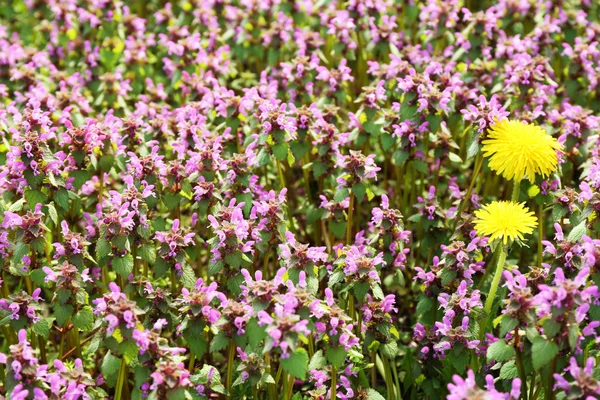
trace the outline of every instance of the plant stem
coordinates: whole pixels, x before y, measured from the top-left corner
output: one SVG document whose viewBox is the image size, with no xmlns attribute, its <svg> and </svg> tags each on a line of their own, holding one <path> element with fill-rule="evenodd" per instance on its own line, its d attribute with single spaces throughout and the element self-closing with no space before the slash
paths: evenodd
<svg viewBox="0 0 600 400">
<path fill-rule="evenodd" d="M 172 268 L 171 271 L 171 291 L 174 297 L 175 296 L 178 294 L 177 287 L 176 273 L 174 268 Z"/>
<path fill-rule="evenodd" d="M 232 399 L 232 395 L 231 391 L 232 385 L 233 372 L 235 356 L 235 350 L 236 346 L 234 340 L 230 338 L 228 353 L 227 373 L 226 378 L 226 387 L 228 395 L 228 399 Z"/>
<path fill-rule="evenodd" d="M 400 388 L 399 377 L 397 370 L 396 363 L 394 362 L 390 362 L 391 369 L 394 379 L 395 386 L 396 392 L 396 398 L 400 400 L 402 399 Z"/>
<path fill-rule="evenodd" d="M 542 244 L 544 232 L 543 231 L 543 205 L 539 205 L 538 228 L 538 247 L 537 251 L 538 265 L 541 268 L 543 253 L 543 246 Z"/>
<path fill-rule="evenodd" d="M 371 354 L 371 362 L 373 363 L 373 367 L 371 369 L 371 388 L 375 389 L 377 380 L 377 362 L 376 364 L 377 359 L 376 352 L 372 351 Z"/>
<path fill-rule="evenodd" d="M 527 400 L 527 384 L 526 375 L 523 363 L 521 351 L 520 346 L 520 335 L 517 327 L 515 330 L 515 353 L 516 363 L 520 379 L 521 379 L 521 394 L 522 392 L 521 399 Z"/>
<path fill-rule="evenodd" d="M 346 245 L 350 245 L 352 241 L 352 233 L 353 217 L 353 213 L 355 197 L 353 192 L 351 190 L 350 195 L 349 205 L 348 212 L 348 217 L 346 231 Z"/>
<path fill-rule="evenodd" d="M 544 392 L 544 394 L 545 400 L 554 400 L 556 397 L 553 389 L 554 383 L 554 374 L 556 370 L 556 357 L 554 357 L 551 362 L 549 368 L 548 381 L 548 385 Z"/>
<path fill-rule="evenodd" d="M 521 180 L 514 180 L 513 185 L 513 189 L 511 199 L 514 202 L 518 202 L 520 197 L 520 186 Z"/>
<path fill-rule="evenodd" d="M 337 378 L 337 372 L 335 367 L 332 367 L 331 370 L 331 393 L 330 400 L 337 400 L 336 392 Z"/>
<path fill-rule="evenodd" d="M 474 169 L 471 177 L 471 181 L 465 196 L 460 203 L 460 205 L 454 220 L 452 231 L 456 229 L 457 224 L 466 205 L 470 200 L 471 195 L 477 178 L 481 170 L 483 163 L 483 157 L 480 153 L 477 157 L 475 163 Z"/>
<path fill-rule="evenodd" d="M 275 385 L 272 383 L 267 383 L 267 389 L 268 397 L 270 400 L 274 400 L 277 398 Z M 265 362 L 267 365 L 267 371 L 272 377 L 272 367 L 270 359 L 269 353 L 265 353 Z"/>
<path fill-rule="evenodd" d="M 190 360 L 189 359 L 188 370 L 191 371 L 189 372 L 193 374 L 196 359 L 195 354 L 195 352 L 193 351 L 191 351 Z"/>
<path fill-rule="evenodd" d="M 504 265 L 506 260 L 506 250 L 502 244 L 503 243 L 498 243 L 495 253 L 497 254 L 497 261 L 496 268 L 491 286 L 486 300 L 484 309 L 486 316 L 481 322 L 483 323 L 480 327 L 480 337 L 483 337 L 485 334 L 485 329 L 488 321 L 491 315 L 491 311 L 502 274 Z"/>
<path fill-rule="evenodd" d="M 283 391 L 282 398 L 283 400 L 287 400 L 288 399 L 287 394 L 289 389 L 288 384 L 289 384 L 288 380 L 288 376 L 286 371 L 284 371 L 283 370 L 281 379 L 283 380 Z"/>
<path fill-rule="evenodd" d="M 535 371 L 533 371 L 532 374 L 530 383 L 529 398 L 531 400 L 532 400 L 534 395 L 535 381 Z"/>
<path fill-rule="evenodd" d="M 40 360 L 42 364 L 47 364 L 47 359 L 46 348 L 44 339 L 40 336 L 37 337 L 40 351 Z"/>
<path fill-rule="evenodd" d="M 120 368 L 119 369 L 117 382 L 115 388 L 115 395 L 114 400 L 121 400 L 124 387 L 126 383 L 126 377 L 127 373 L 126 372 L 127 366 L 124 356 L 121 360 Z"/>
</svg>

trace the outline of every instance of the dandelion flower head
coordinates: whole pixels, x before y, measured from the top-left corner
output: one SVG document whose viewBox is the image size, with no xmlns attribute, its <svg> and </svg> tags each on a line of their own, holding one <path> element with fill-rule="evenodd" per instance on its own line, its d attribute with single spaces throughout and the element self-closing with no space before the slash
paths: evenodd
<svg viewBox="0 0 600 400">
<path fill-rule="evenodd" d="M 505 245 L 509 239 L 514 240 L 517 238 L 523 240 L 523 235 L 532 233 L 533 229 L 537 227 L 537 219 L 533 213 L 525 205 L 525 203 L 518 203 L 510 201 L 495 201 L 484 206 L 475 212 L 476 219 L 474 221 L 476 233 L 481 236 L 489 236 L 490 241 L 497 239 L 502 239 Z"/>
<path fill-rule="evenodd" d="M 556 139 L 549 135 L 539 126 L 505 119 L 492 126 L 489 130 L 487 139 L 483 140 L 482 152 L 485 157 L 489 157 L 489 167 L 508 180 L 522 180 L 525 176 L 533 183 L 536 173 L 545 177 L 556 171 L 558 164 L 557 151 L 562 150 L 562 146 Z"/>
</svg>

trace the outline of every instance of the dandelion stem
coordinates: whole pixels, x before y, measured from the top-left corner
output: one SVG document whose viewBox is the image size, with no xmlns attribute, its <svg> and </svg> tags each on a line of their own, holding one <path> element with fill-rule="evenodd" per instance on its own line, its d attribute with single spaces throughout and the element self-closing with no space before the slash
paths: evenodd
<svg viewBox="0 0 600 400">
<path fill-rule="evenodd" d="M 482 326 L 480 326 L 480 336 L 483 337 L 488 320 L 490 316 L 491 311 L 502 274 L 507 255 L 505 247 L 500 243 L 498 243 L 495 253 L 498 253 L 496 267 L 493 279 L 485 304 L 484 310 L 487 316 L 482 320 Z"/>
<path fill-rule="evenodd" d="M 543 244 L 542 244 L 544 232 L 543 231 L 543 205 L 539 204 L 538 229 L 538 247 L 537 251 L 538 265 L 541 268 L 543 253 Z"/>
<path fill-rule="evenodd" d="M 456 229 L 457 224 L 466 205 L 469 201 L 478 176 L 481 170 L 483 163 L 483 157 L 480 153 L 476 159 L 474 168 L 473 173 L 471 177 L 471 181 L 465 196 L 460 203 L 460 205 L 454 220 L 452 231 Z"/>
<path fill-rule="evenodd" d="M 518 202 L 520 197 L 520 186 L 521 180 L 514 180 L 513 185 L 513 189 L 512 193 L 511 200 L 515 202 Z"/>
</svg>

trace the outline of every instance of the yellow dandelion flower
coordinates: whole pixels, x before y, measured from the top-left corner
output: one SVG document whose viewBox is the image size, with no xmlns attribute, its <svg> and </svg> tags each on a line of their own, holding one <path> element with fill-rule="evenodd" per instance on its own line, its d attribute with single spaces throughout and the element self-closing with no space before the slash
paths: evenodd
<svg viewBox="0 0 600 400">
<path fill-rule="evenodd" d="M 537 219 L 533 213 L 525 205 L 525 203 L 518 203 L 510 201 L 495 201 L 474 212 L 476 218 L 474 221 L 476 233 L 481 236 L 489 236 L 490 241 L 500 238 L 505 245 L 508 240 L 523 239 L 523 234 L 530 234 L 537 225 Z"/>
<path fill-rule="evenodd" d="M 556 152 L 563 149 L 556 139 L 549 135 L 540 126 L 504 119 L 491 127 L 487 139 L 482 142 L 483 155 L 490 158 L 489 163 L 490 168 L 509 180 L 521 181 L 526 176 L 533 183 L 536 173 L 546 177 L 557 169 L 558 159 Z"/>
</svg>

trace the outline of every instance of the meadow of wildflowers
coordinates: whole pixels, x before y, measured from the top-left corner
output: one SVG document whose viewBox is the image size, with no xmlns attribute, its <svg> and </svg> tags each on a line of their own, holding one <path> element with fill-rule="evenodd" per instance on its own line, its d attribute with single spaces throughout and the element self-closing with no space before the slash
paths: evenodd
<svg viewBox="0 0 600 400">
<path fill-rule="evenodd" d="M 600 3 L 595 0 L 104 0 L 4 0 L 0 6 L 0 399 L 192 399 L 342 400 L 442 399 L 533 400 L 600 399 Z"/>
</svg>

